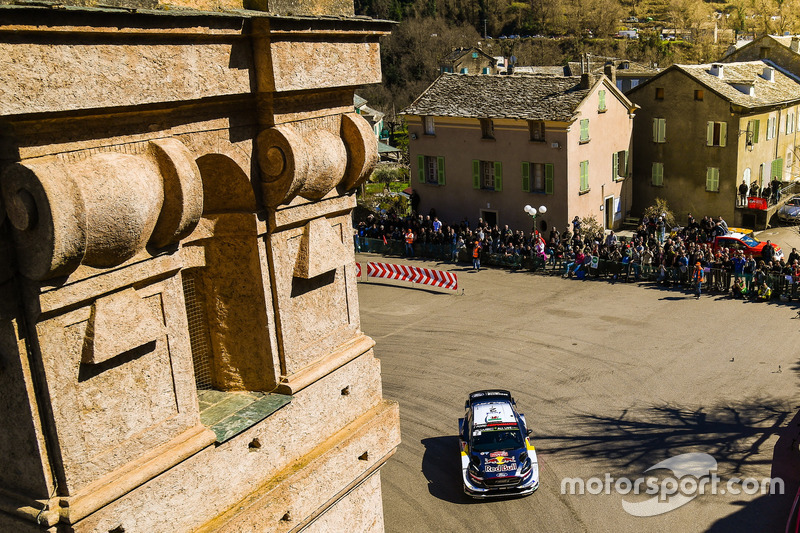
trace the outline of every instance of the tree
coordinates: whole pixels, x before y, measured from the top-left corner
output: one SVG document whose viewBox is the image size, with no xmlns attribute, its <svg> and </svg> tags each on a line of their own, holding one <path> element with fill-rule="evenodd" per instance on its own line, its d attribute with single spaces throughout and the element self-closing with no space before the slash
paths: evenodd
<svg viewBox="0 0 800 533">
<path fill-rule="evenodd" d="M 676 219 L 669 207 L 667 201 L 662 198 L 657 197 L 654 204 L 648 207 L 644 211 L 644 215 L 651 219 L 656 219 L 660 216 L 664 217 L 664 220 L 668 229 L 676 225 Z"/>
</svg>

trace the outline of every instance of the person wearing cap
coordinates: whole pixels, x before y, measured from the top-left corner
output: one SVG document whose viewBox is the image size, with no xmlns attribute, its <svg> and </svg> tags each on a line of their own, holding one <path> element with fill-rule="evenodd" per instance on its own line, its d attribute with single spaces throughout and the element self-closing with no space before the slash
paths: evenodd
<svg viewBox="0 0 800 533">
<path fill-rule="evenodd" d="M 698 261 L 695 266 L 693 274 L 693 282 L 695 283 L 696 293 L 696 298 L 700 299 L 699 298 L 701 294 L 702 284 L 703 283 L 705 274 L 701 263 Z"/>
<path fill-rule="evenodd" d="M 480 271 L 480 260 L 481 244 L 477 239 L 474 243 L 473 252 L 472 250 L 473 260 L 473 267 L 476 271 Z"/>
</svg>

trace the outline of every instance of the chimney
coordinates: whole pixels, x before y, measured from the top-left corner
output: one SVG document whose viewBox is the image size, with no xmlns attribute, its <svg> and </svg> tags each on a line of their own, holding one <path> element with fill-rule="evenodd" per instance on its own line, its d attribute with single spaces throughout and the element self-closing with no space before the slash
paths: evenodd
<svg viewBox="0 0 800 533">
<path fill-rule="evenodd" d="M 590 89 L 594 84 L 596 80 L 592 74 L 588 73 L 584 73 L 581 75 L 580 88 L 583 89 Z"/>
<path fill-rule="evenodd" d="M 772 67 L 766 66 L 763 70 L 762 74 L 762 78 L 766 79 L 765 80 L 770 82 L 774 82 L 774 70 Z"/>
<path fill-rule="evenodd" d="M 607 63 L 604 67 L 604 73 L 606 77 L 610 80 L 612 84 L 616 85 L 616 70 L 613 64 Z"/>
<path fill-rule="evenodd" d="M 711 75 L 721 78 L 723 78 L 723 65 L 719 63 L 714 63 L 716 64 L 712 64 L 710 72 Z"/>
<path fill-rule="evenodd" d="M 796 36 L 792 36 L 790 47 L 791 51 L 795 52 L 796 53 L 800 53 L 800 36 L 794 35 Z"/>
</svg>

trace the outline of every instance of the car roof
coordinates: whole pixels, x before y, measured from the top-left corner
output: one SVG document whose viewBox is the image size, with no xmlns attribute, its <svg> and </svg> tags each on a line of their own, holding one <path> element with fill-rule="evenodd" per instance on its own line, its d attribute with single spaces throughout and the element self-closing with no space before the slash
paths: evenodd
<svg viewBox="0 0 800 533">
<path fill-rule="evenodd" d="M 489 400 L 473 403 L 473 425 L 478 426 L 497 424 L 516 424 L 517 420 L 510 402 L 501 400 Z"/>
<path fill-rule="evenodd" d="M 745 234 L 737 232 L 730 232 L 721 236 L 723 237 L 741 239 L 746 236 L 745 235 Z"/>
</svg>

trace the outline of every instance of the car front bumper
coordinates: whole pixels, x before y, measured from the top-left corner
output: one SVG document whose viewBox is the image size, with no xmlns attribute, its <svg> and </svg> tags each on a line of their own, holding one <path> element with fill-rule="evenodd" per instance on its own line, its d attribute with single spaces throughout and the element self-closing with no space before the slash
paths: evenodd
<svg viewBox="0 0 800 533">
<path fill-rule="evenodd" d="M 529 480 L 523 482 L 515 486 L 507 487 L 486 487 L 478 486 L 470 481 L 467 471 L 465 469 L 462 474 L 464 493 L 471 497 L 481 499 L 512 496 L 523 496 L 531 494 L 539 488 L 538 467 Z"/>
</svg>

